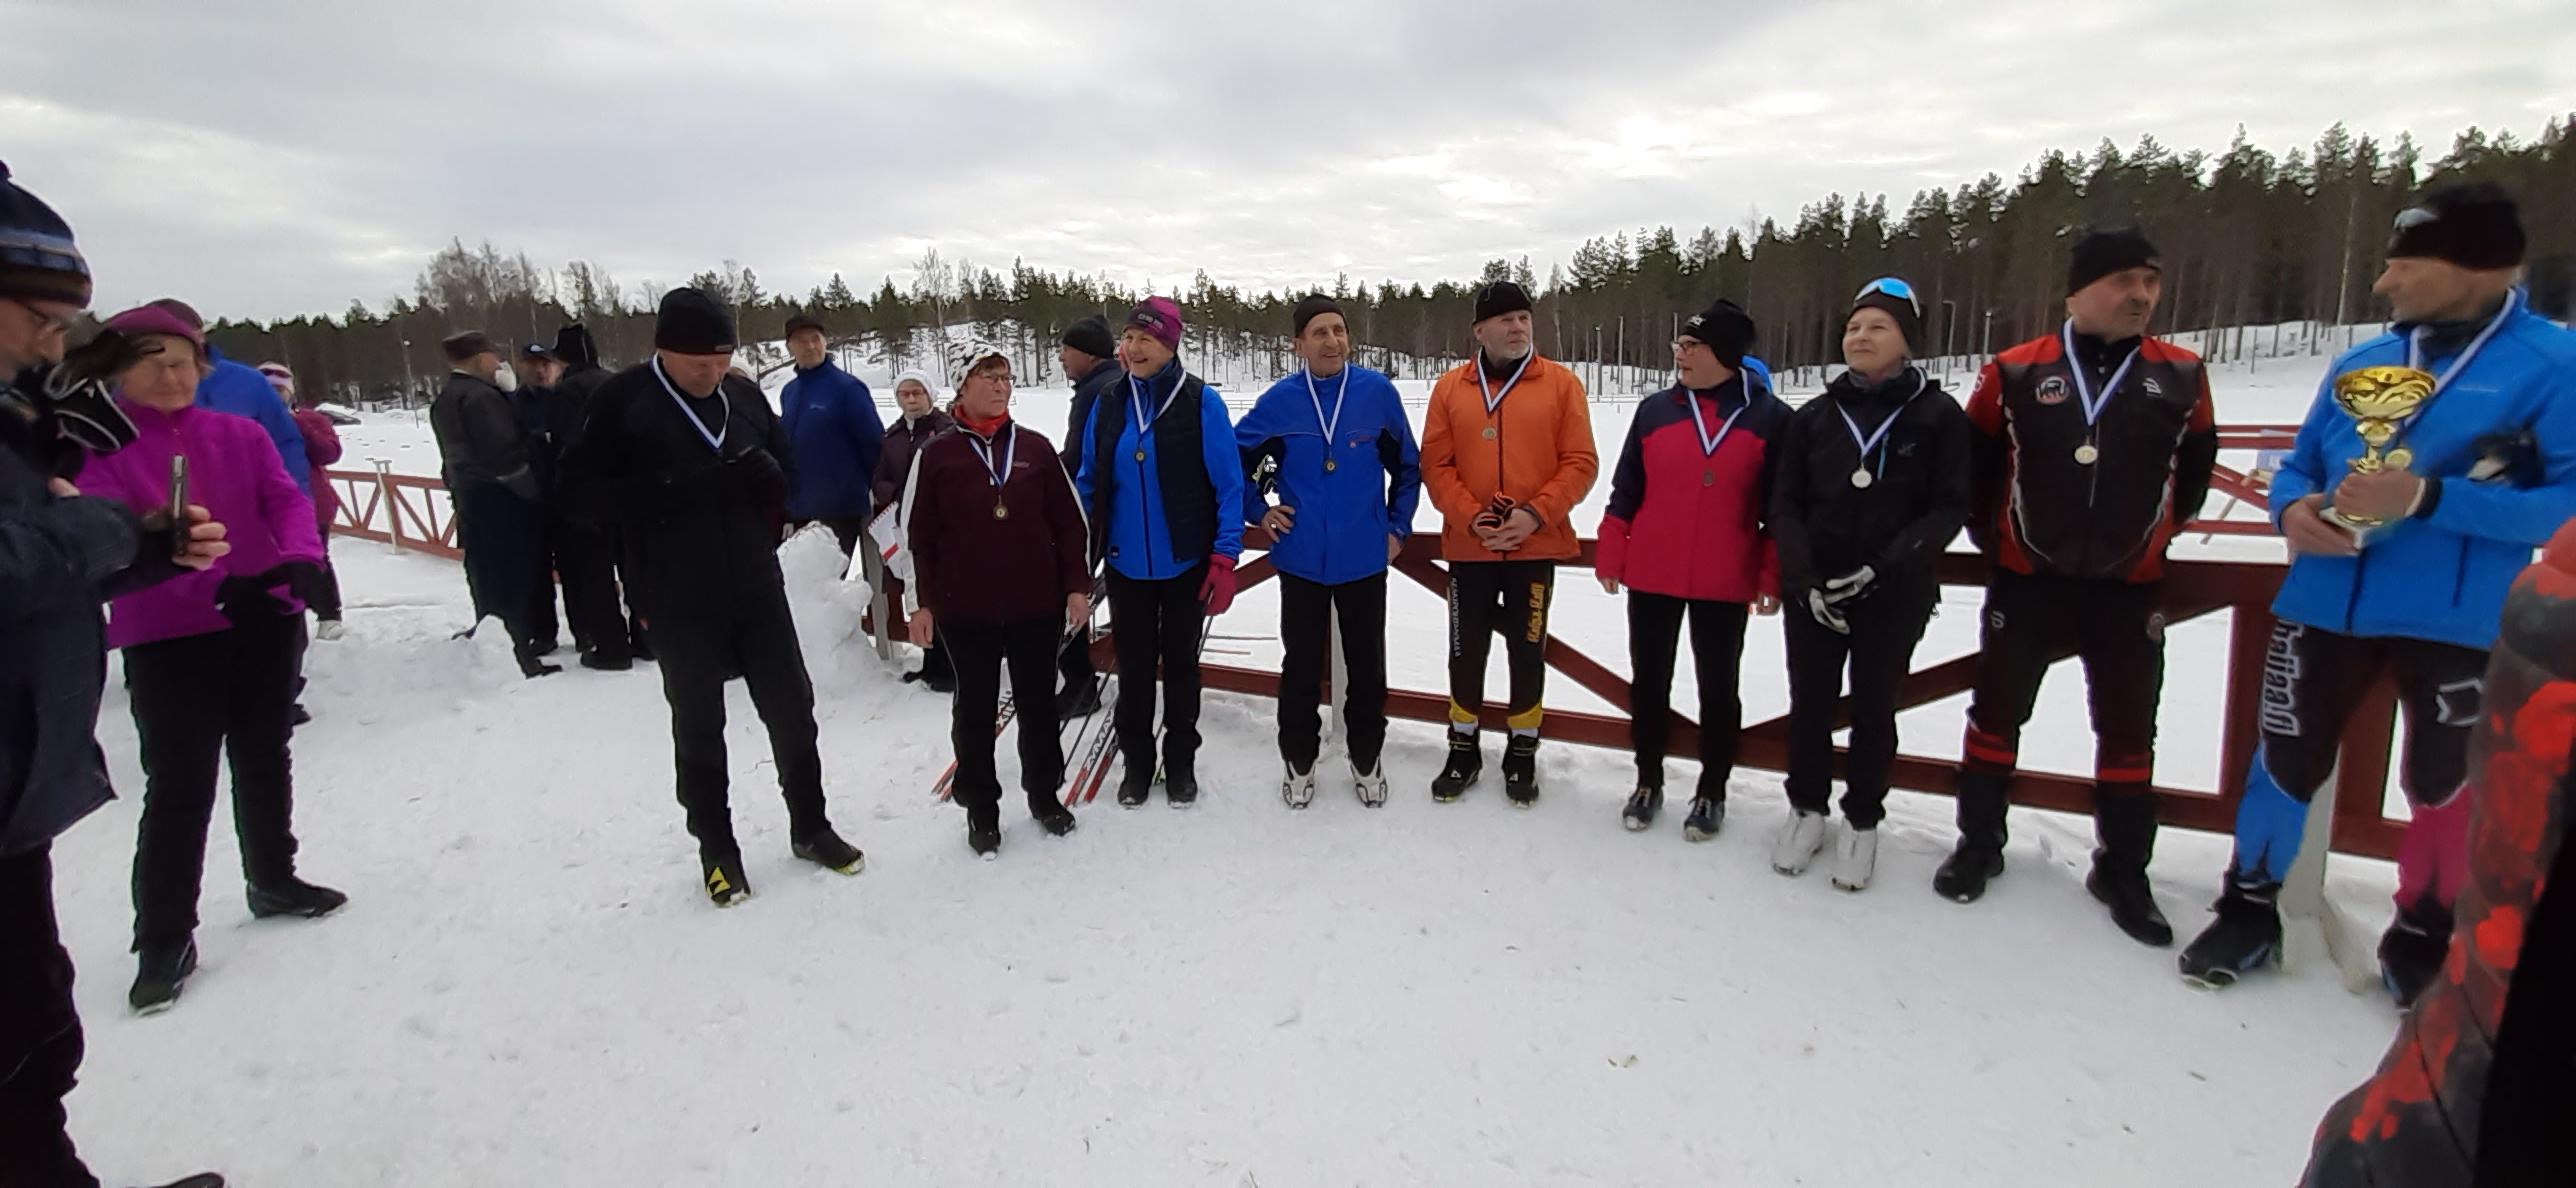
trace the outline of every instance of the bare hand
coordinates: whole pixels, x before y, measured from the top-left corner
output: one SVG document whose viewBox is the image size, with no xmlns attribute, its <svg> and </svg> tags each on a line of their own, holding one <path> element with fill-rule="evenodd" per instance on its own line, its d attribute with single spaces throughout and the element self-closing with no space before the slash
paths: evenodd
<svg viewBox="0 0 2576 1188">
<path fill-rule="evenodd" d="M 50 478 L 47 483 L 47 488 L 50 493 L 61 498 L 74 498 L 80 495 L 78 488 L 67 480 L 60 478 Z"/>
<path fill-rule="evenodd" d="M 1778 615 L 1783 604 L 1777 595 L 1765 593 L 1758 596 L 1754 604 L 1754 613 L 1759 616 L 1770 617 Z"/>
<path fill-rule="evenodd" d="M 1618 578 L 1610 575 L 1596 573 L 1597 580 L 1606 594 L 1616 595 L 1621 591 L 1622 585 Z"/>
<path fill-rule="evenodd" d="M 1500 554 L 1515 551 L 1524 545 L 1539 528 L 1540 524 L 1535 514 L 1524 508 L 1515 508 L 1504 520 L 1500 528 L 1484 538 L 1484 544 L 1490 550 Z"/>
<path fill-rule="evenodd" d="M 1270 509 L 1259 522 L 1260 527 L 1274 536 L 1284 536 L 1293 530 L 1294 510 L 1284 504 Z"/>
<path fill-rule="evenodd" d="M 1387 545 L 1387 560 L 1391 565 L 1399 559 L 1404 546 L 1404 539 L 1390 534 Z"/>
<path fill-rule="evenodd" d="M 910 643 L 925 648 L 930 647 L 934 638 L 935 627 L 932 612 L 925 608 L 915 612 L 909 620 L 907 633 Z"/>
<path fill-rule="evenodd" d="M 1087 593 L 1078 592 L 1067 595 L 1067 626 L 1079 625 L 1087 621 L 1091 615 L 1091 600 Z"/>
<path fill-rule="evenodd" d="M 2291 555 L 2352 556 L 2360 552 L 2353 535 L 2321 518 L 2321 512 L 2325 501 L 2322 495 L 2312 494 L 2302 498 L 2285 510 L 2281 524 Z"/>
<path fill-rule="evenodd" d="M 2409 515 L 2422 495 L 2425 480 L 2405 470 L 2352 473 L 2344 478 L 2333 494 L 2332 503 L 2335 508 L 2353 517 L 2365 519 L 2398 520 Z"/>
<path fill-rule="evenodd" d="M 227 530 L 223 524 L 212 521 L 208 510 L 202 506 L 190 504 L 186 509 L 188 517 L 187 546 L 181 554 L 173 558 L 175 564 L 188 569 L 205 570 L 232 550 L 226 538 Z"/>
</svg>

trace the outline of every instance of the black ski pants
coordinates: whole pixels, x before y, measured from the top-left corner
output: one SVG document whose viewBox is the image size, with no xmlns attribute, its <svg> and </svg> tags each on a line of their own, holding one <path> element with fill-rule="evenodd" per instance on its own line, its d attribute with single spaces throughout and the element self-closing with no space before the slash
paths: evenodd
<svg viewBox="0 0 2576 1188">
<path fill-rule="evenodd" d="M 1155 679 L 1159 664 L 1164 705 L 1162 761 L 1171 772 L 1192 772 L 1201 740 L 1198 728 L 1201 698 L 1200 642 L 1206 615 L 1198 594 L 1208 573 L 1204 562 L 1175 577 L 1158 581 L 1136 580 L 1110 569 L 1108 588 L 1119 677 L 1115 724 L 1122 758 L 1129 772 L 1153 770 L 1156 759 L 1154 743 Z"/>
<path fill-rule="evenodd" d="M 1279 708 L 1280 752 L 1289 767 L 1310 773 L 1318 759 L 1321 743 L 1320 697 L 1331 627 L 1338 616 L 1346 677 L 1342 706 L 1349 757 L 1355 771 L 1375 771 L 1387 732 L 1386 616 L 1387 574 L 1328 587 L 1283 573 L 1280 578 L 1282 656 L 1280 671 Z"/>
<path fill-rule="evenodd" d="M 1874 829 L 1883 819 L 1891 766 L 1897 750 L 1897 693 L 1937 601 L 1937 585 L 1883 590 L 1841 608 L 1850 634 L 1839 633 L 1817 622 L 1803 605 L 1784 608 L 1786 656 L 1790 679 L 1788 798 L 1797 811 L 1821 814 L 1828 812 L 1835 758 L 1833 740 L 1847 670 L 1850 683 L 1850 743 L 1844 771 L 1846 789 L 1842 804 L 1845 819 L 1856 829 Z"/>
<path fill-rule="evenodd" d="M 1507 722 L 1514 729 L 1537 729 L 1543 719 L 1546 669 L 1544 655 L 1548 618 L 1558 568 L 1554 561 L 1453 562 L 1448 586 L 1450 713 L 1453 726 L 1477 723 L 1483 708 L 1487 663 L 1492 637 L 1499 626 L 1504 634 L 1510 693 Z"/>
<path fill-rule="evenodd" d="M 1723 801 L 1737 754 L 1742 714 L 1738 684 L 1742 648 L 1750 607 L 1740 603 L 1675 598 L 1631 589 L 1627 597 L 1632 685 L 1631 699 L 1632 743 L 1640 786 L 1662 787 L 1671 728 L 1671 687 L 1677 664 L 1681 630 L 1686 618 L 1689 624 L 1699 704 L 1698 797 Z"/>
<path fill-rule="evenodd" d="M 657 617 L 649 626 L 671 715 L 678 797 L 703 858 L 738 858 L 740 851 L 731 825 L 726 728 L 725 684 L 737 676 L 745 680 L 756 711 L 767 730 L 779 783 L 789 813 L 792 838 L 801 838 L 828 826 L 814 714 L 814 694 L 784 591 L 769 591 L 728 615 L 717 617 Z"/>
<path fill-rule="evenodd" d="M 1064 777 L 1064 756 L 1053 704 L 1056 648 L 1066 629 L 1061 619 L 1045 618 L 1004 625 L 942 623 L 937 627 L 956 677 L 951 733 L 957 765 L 952 798 L 967 810 L 970 821 L 987 826 L 997 821 L 1001 789 L 996 764 L 996 721 L 1003 677 L 1007 670 L 1014 703 L 1022 786 L 1033 814 L 1050 815 L 1060 808 L 1055 798 Z"/>
<path fill-rule="evenodd" d="M 73 995 L 74 967 L 60 940 L 53 898 L 49 845 L 0 857 L 0 1178 L 12 1188 L 97 1188 L 99 1182 L 83 1165 L 68 1134 L 63 1100 L 73 1086 L 84 1052 L 84 1038 Z"/>
</svg>

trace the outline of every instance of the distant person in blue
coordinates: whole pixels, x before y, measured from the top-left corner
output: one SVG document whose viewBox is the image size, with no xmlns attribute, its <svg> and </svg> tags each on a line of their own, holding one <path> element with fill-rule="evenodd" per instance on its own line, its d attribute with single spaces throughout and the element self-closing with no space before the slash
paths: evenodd
<svg viewBox="0 0 2576 1188">
<path fill-rule="evenodd" d="M 229 360 L 209 341 L 204 348 L 208 366 L 195 397 L 196 406 L 248 418 L 259 423 L 275 446 L 288 474 L 309 498 L 311 492 L 310 468 L 301 433 L 266 378 L 253 367 Z M 163 298 L 150 304 L 175 315 L 202 335 L 205 331 L 204 319 L 193 306 L 176 298 Z"/>
<path fill-rule="evenodd" d="M 1346 671 L 1344 709 L 1350 765 L 1358 797 L 1369 808 L 1384 805 L 1388 789 L 1379 758 L 1385 737 L 1387 570 L 1408 537 L 1421 490 L 1418 447 L 1398 393 L 1387 375 L 1350 363 L 1351 342 L 1344 314 L 1330 298 L 1317 294 L 1299 301 L 1292 313 L 1294 350 L 1306 366 L 1274 384 L 1235 427 L 1247 477 L 1245 517 L 1275 537 L 1269 557 L 1279 572 L 1281 588 L 1280 747 L 1286 768 L 1281 795 L 1289 807 L 1302 810 L 1312 802 L 1320 743 L 1319 697 L 1331 624 L 1339 618 Z"/>
<path fill-rule="evenodd" d="M 817 521 L 831 528 L 845 556 L 852 554 L 871 516 L 873 478 L 883 446 L 884 424 L 868 386 L 843 370 L 829 356 L 825 326 L 812 316 L 798 315 L 787 321 L 787 344 L 796 372 L 781 394 L 781 421 L 791 443 L 793 484 L 788 505 L 791 532 Z"/>
<path fill-rule="evenodd" d="M 2541 544 L 2576 514 L 2576 335 L 2533 312 L 2517 282 L 2527 245 L 2515 201 L 2492 184 L 2440 188 L 2397 217 L 2377 293 L 2392 305 L 2392 330 L 2336 359 L 2270 492 L 2270 509 L 2294 557 L 2277 599 L 2260 711 L 2261 741 L 2239 810 L 2235 854 L 2214 922 L 2180 958 L 2186 978 L 2222 986 L 2277 959 L 2282 929 L 2273 898 L 2297 855 L 2309 801 L 2334 771 L 2340 736 L 2364 694 L 2384 672 L 2395 677 L 2407 725 L 2399 779 L 2412 815 L 2398 858 L 2397 916 L 2379 945 L 2384 983 L 2407 1005 L 2437 976 L 2452 939 L 2452 905 L 2467 872 L 2468 746 L 2482 714 L 2483 680 L 2510 584 Z M 2336 399 L 2337 382 L 2367 367 L 2409 367 L 2433 377 L 2432 395 L 2403 423 L 2383 470 L 2355 471 L 2364 444 Z"/>
</svg>

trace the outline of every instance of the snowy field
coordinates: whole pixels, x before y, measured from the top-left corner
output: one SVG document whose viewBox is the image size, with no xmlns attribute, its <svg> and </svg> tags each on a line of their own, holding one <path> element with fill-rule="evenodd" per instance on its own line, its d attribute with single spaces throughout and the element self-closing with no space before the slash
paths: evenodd
<svg viewBox="0 0 2576 1188">
<path fill-rule="evenodd" d="M 1675 819 L 1631 836 L 1615 820 L 1631 774 L 1622 756 L 1559 745 L 1543 754 L 1544 802 L 1514 813 L 1489 783 L 1453 807 L 1429 801 L 1438 731 L 1399 722 L 1388 747 L 1394 802 L 1370 813 L 1336 780 L 1304 815 L 1280 807 L 1268 703 L 1211 693 L 1198 810 L 1090 808 L 1065 840 L 1008 813 L 1001 861 L 973 861 L 957 814 L 926 794 L 946 755 L 946 701 L 900 682 L 858 639 L 836 552 L 810 534 L 784 553 L 819 697 L 823 753 L 837 822 L 871 857 L 855 881 L 792 862 L 765 746 L 740 685 L 731 694 L 736 813 L 758 899 L 724 914 L 706 905 L 672 792 L 665 711 L 651 670 L 519 681 L 501 641 L 450 642 L 468 612 L 456 566 L 342 540 L 350 638 L 314 647 L 297 765 L 305 873 L 353 893 L 348 911 L 322 924 L 250 922 L 229 830 L 215 830 L 198 980 L 170 1015 L 127 1017 L 128 874 L 141 778 L 123 695 L 112 690 L 100 732 L 125 796 L 56 846 L 63 914 L 92 1038 L 75 1131 L 110 1180 L 205 1163 L 259 1186 L 850 1184 L 1349 1185 L 2187 1185 L 2289 1182 L 2326 1104 L 2370 1071 L 2394 1026 L 2394 1009 L 2317 966 L 2210 995 L 2186 989 L 2165 952 L 2124 940 L 2081 889 L 2089 822 L 2015 810 L 2010 875 L 1974 908 L 1938 900 L 1927 882 L 1950 841 L 1949 801 L 1897 793 L 1876 889 L 1856 897 L 1767 869 L 1767 837 L 1787 811 L 1775 775 L 1739 772 L 1728 832 L 1705 847 L 1684 844 Z M 2219 627 L 2177 632 L 2164 726 L 2166 783 L 2214 781 Z M 2204 925 L 2226 839 L 2168 830 L 2152 874 L 2183 936 Z M 2058 673 L 2031 732 L 2034 765 L 2078 770 L 2087 758 L 2076 675 Z M 1569 572 L 1558 628 L 1622 671 L 1624 630 L 1609 599 Z M 402 417 L 348 429 L 350 462 L 434 474 L 434 448 Z M 2388 917 L 2389 867 L 2339 859 L 2330 894 L 2374 932 Z M 2222 388 L 2222 420 L 2290 420 L 2315 378 Z M 1750 715 L 1780 709 L 1777 627 L 1756 626 L 1744 665 Z M 1907 716 L 1908 749 L 1955 754 L 1956 705 Z M 1965 651 L 1968 605 L 1954 600 L 1922 659 Z M 1276 605 L 1256 595 L 1224 621 L 1227 633 L 1270 634 Z M 1438 688 L 1437 656 L 1398 647 L 1397 683 Z M 1040 428 L 1061 423 L 1062 393 L 1030 392 L 1023 415 Z M 1398 621 L 1431 622 L 1435 601 L 1400 595 Z M 1628 410 L 1603 402 L 1602 440 L 1614 443 Z"/>
</svg>

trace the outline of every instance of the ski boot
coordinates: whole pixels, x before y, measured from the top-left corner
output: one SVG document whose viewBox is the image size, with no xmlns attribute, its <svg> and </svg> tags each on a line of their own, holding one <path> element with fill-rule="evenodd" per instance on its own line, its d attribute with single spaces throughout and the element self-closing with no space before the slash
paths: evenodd
<svg viewBox="0 0 2576 1188">
<path fill-rule="evenodd" d="M 198 963 L 197 951 L 192 938 L 173 946 L 146 946 L 140 954 L 137 976 L 129 991 L 129 1006 L 137 1015 L 151 1015 L 165 1011 L 176 1004 L 188 979 L 196 971 Z"/>
<path fill-rule="evenodd" d="M 2279 962 L 2284 932 L 2276 904 L 2278 884 L 2246 884 L 2231 877 L 2215 906 L 2216 918 L 2185 950 L 2177 961 L 2180 974 L 2188 981 L 2209 990 L 2232 985 L 2244 975 Z"/>
<path fill-rule="evenodd" d="M 1856 893 L 1867 889 L 1874 878 L 1879 836 L 1874 829 L 1847 829 L 1836 843 L 1831 879 L 1834 886 L 1842 891 Z"/>
<path fill-rule="evenodd" d="M 2157 948 L 2169 947 L 2174 940 L 2171 926 L 2155 901 L 2150 884 L 2143 870 L 2113 870 L 2103 865 L 2098 857 L 2084 884 L 2094 898 L 2108 907 L 2115 923 L 2123 933 L 2142 944 Z"/>
<path fill-rule="evenodd" d="M 1685 839 L 1694 843 L 1703 843 L 1716 837 L 1721 830 L 1726 813 L 1726 802 L 1722 797 L 1700 795 L 1695 797 L 1684 824 Z"/>
<path fill-rule="evenodd" d="M 1649 829 L 1661 809 L 1664 799 L 1664 789 L 1658 785 L 1640 783 L 1627 801 L 1622 816 L 1624 827 L 1631 832 L 1639 832 Z"/>
<path fill-rule="evenodd" d="M 334 913 L 348 902 L 348 897 L 340 891 L 311 884 L 293 876 L 268 884 L 251 884 L 247 889 L 248 906 L 254 918 L 293 917 L 319 919 Z"/>
<path fill-rule="evenodd" d="M 744 876 L 738 855 L 702 855 L 703 887 L 711 902 L 718 908 L 731 908 L 750 898 L 752 893 L 750 885 Z"/>
<path fill-rule="evenodd" d="M 1827 821 L 1825 814 L 1799 810 L 1783 825 L 1775 840 L 1770 861 L 1775 872 L 1792 877 L 1804 874 L 1826 845 Z"/>
<path fill-rule="evenodd" d="M 855 876 L 864 869 L 864 855 L 859 849 L 842 838 L 830 826 L 825 826 L 793 842 L 791 849 L 793 856 L 844 875 Z"/>
<path fill-rule="evenodd" d="M 1437 803 L 1454 803 L 1480 778 L 1482 759 L 1478 735 L 1451 730 L 1449 739 L 1447 763 L 1432 783 L 1432 794 Z"/>
<path fill-rule="evenodd" d="M 1360 801 L 1367 808 L 1381 808 L 1386 804 L 1389 791 L 1388 784 L 1381 763 L 1363 772 L 1354 767 L 1353 774 L 1357 794 Z"/>
<path fill-rule="evenodd" d="M 1316 782 L 1311 767 L 1302 773 L 1292 765 L 1287 767 L 1283 778 L 1282 791 L 1283 802 L 1292 810 L 1303 810 L 1311 805 L 1316 789 Z"/>
<path fill-rule="evenodd" d="M 1540 740 L 1534 735 L 1515 734 L 1509 740 L 1502 766 L 1507 799 L 1514 807 L 1526 809 L 1534 806 L 1541 792 L 1534 761 Z"/>
<path fill-rule="evenodd" d="M 2451 914 L 2428 900 L 2400 911 L 2384 935 L 2378 948 L 2383 982 L 2401 1009 L 2410 1009 L 2438 979 L 2451 942 L 2452 926 Z"/>
</svg>

